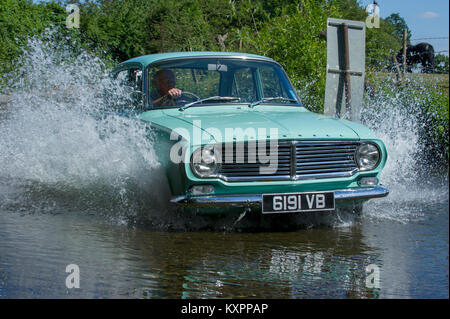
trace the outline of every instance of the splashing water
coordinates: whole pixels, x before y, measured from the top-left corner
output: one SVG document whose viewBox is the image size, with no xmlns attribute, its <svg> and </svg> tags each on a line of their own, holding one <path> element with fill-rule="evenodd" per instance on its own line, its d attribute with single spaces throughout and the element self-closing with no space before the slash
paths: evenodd
<svg viewBox="0 0 450 319">
<path fill-rule="evenodd" d="M 135 215 L 138 208 L 158 199 L 148 195 L 161 183 L 160 166 L 149 135 L 144 124 L 116 116 L 106 116 L 102 109 L 107 107 L 108 100 L 126 98 L 126 89 L 110 77 L 107 69 L 100 59 L 85 52 L 75 55 L 71 46 L 53 42 L 54 31 L 49 31 L 43 36 L 30 39 L 26 50 L 20 58 L 20 65 L 14 74 L 9 75 L 10 102 L 0 118 L 0 182 L 6 190 L 0 201 L 0 205 L 9 207 L 36 206 L 36 197 L 46 207 L 51 207 L 61 201 L 99 214 L 118 210 L 117 216 Z M 109 94 L 106 99 L 105 92 Z"/>
<path fill-rule="evenodd" d="M 418 117 L 419 104 L 426 101 L 427 88 L 422 88 L 423 96 L 417 100 L 402 94 L 392 96 L 379 92 L 369 99 L 362 119 L 363 123 L 373 130 L 378 137 L 385 143 L 388 153 L 388 160 L 381 176 L 381 181 L 390 191 L 389 197 L 369 201 L 363 209 L 368 217 L 375 218 L 391 219 L 399 222 L 406 222 L 422 218 L 426 213 L 432 212 L 435 205 L 444 204 L 448 205 L 448 181 L 447 176 L 441 176 L 433 171 L 429 161 L 423 160 L 424 148 L 420 131 L 425 124 Z M 389 83 L 393 88 L 395 83 L 388 79 Z"/>
<path fill-rule="evenodd" d="M 111 101 L 127 100 L 128 90 L 111 78 L 105 64 L 98 58 L 83 51 L 74 54 L 73 47 L 54 40 L 55 31 L 47 31 L 43 36 L 31 38 L 14 73 L 8 76 L 8 85 L 10 101 L 5 111 L 0 111 L 0 209 L 29 212 L 81 211 L 106 216 L 116 222 L 132 224 L 144 215 L 143 219 L 156 218 L 159 226 L 171 228 L 178 220 L 166 218 L 169 192 L 162 168 L 152 146 L 152 139 L 144 123 L 117 116 L 105 116 L 105 111 Z M 380 94 L 369 101 L 363 120 L 386 144 L 390 156 L 382 175 L 382 181 L 390 190 L 390 196 L 370 201 L 365 206 L 365 216 L 372 218 L 386 218 L 403 222 L 422 217 L 425 206 L 448 202 L 448 181 L 417 173 L 425 168 L 418 165 L 417 156 L 420 151 L 417 117 L 410 113 L 399 97 L 389 98 Z M 351 221 L 339 215 L 329 220 L 333 227 L 351 225 Z M 240 218 L 223 222 L 220 226 L 231 227 L 242 222 L 244 212 Z M 188 221 L 191 227 L 198 223 L 202 227 L 206 221 L 192 219 Z M 177 225 L 182 227 L 186 220 Z"/>
</svg>

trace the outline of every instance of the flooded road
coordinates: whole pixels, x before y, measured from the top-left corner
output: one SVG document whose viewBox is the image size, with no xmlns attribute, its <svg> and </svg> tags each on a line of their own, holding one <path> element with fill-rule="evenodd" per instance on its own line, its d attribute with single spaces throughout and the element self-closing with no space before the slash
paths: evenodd
<svg viewBox="0 0 450 319">
<path fill-rule="evenodd" d="M 235 231 L 164 231 L 118 224 L 93 214 L 56 207 L 44 211 L 39 207 L 33 214 L 26 210 L 0 210 L 0 298 L 448 298 L 448 266 L 449 210 L 448 201 L 424 207 L 416 207 L 421 216 L 406 222 L 364 215 L 350 224 L 336 227 L 317 227 L 280 232 L 272 231 L 249 232 Z M 67 289 L 66 284 L 66 268 L 70 263 L 79 266 L 80 288 Z M 379 269 L 379 288 L 367 286 L 367 265 L 376 265 Z"/>
</svg>

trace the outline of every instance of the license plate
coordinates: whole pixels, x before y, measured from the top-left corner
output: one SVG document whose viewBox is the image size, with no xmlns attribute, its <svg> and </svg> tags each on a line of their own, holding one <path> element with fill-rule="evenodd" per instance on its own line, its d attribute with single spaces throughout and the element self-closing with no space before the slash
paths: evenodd
<svg viewBox="0 0 450 319">
<path fill-rule="evenodd" d="M 262 199 L 262 213 L 268 214 L 269 213 L 289 213 L 311 211 L 323 211 L 334 210 L 335 208 L 334 192 L 310 192 L 306 193 L 295 193 L 273 194 L 263 194 Z"/>
</svg>

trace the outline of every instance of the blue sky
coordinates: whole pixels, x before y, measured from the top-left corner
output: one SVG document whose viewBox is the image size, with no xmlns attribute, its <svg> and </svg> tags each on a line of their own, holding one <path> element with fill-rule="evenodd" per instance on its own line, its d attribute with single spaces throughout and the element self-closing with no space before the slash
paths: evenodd
<svg viewBox="0 0 450 319">
<path fill-rule="evenodd" d="M 393 13 L 399 13 L 405 20 L 412 33 L 412 43 L 427 42 L 433 45 L 436 52 L 441 51 L 448 51 L 441 53 L 448 55 L 449 45 L 449 0 L 377 0 L 380 10 L 380 15 L 383 19 Z M 363 7 L 374 2 L 372 0 L 360 0 L 359 2 Z M 433 38 L 440 38 L 445 37 L 448 39 L 438 39 L 416 40 L 414 39 Z"/>
</svg>

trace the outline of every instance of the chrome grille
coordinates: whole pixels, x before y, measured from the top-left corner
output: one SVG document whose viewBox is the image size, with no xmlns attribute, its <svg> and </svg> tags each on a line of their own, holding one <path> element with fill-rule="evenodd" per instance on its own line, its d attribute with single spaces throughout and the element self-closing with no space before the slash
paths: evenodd
<svg viewBox="0 0 450 319">
<path fill-rule="evenodd" d="M 316 141 L 312 142 L 295 142 L 296 171 L 296 179 L 322 178 L 329 177 L 343 177 L 353 175 L 358 169 L 355 159 L 355 153 L 358 143 L 356 142 L 321 141 L 319 142 Z"/>
<path fill-rule="evenodd" d="M 270 156 L 270 144 L 266 143 L 266 159 L 268 163 L 260 163 L 258 152 L 258 144 L 257 142 L 254 149 L 249 149 L 248 144 L 241 145 L 233 144 L 232 153 L 232 158 L 227 158 L 227 150 L 224 146 L 222 149 L 222 164 L 219 173 L 220 176 L 228 181 L 283 180 L 287 180 L 291 179 L 291 143 L 285 143 L 279 142 L 277 150 L 277 167 L 272 169 L 272 173 L 268 174 L 264 174 L 264 169 L 270 169 L 270 161 L 275 159 Z M 243 153 L 239 151 L 243 149 Z"/>
<path fill-rule="evenodd" d="M 353 175 L 358 169 L 355 160 L 355 151 L 360 142 L 354 141 L 278 141 L 277 159 L 278 161 L 276 167 L 270 167 L 270 162 L 264 163 L 260 163 L 257 150 L 258 144 L 256 142 L 256 148 L 250 149 L 247 144 L 241 145 L 234 143 L 232 149 L 230 145 L 222 147 L 222 162 L 221 167 L 218 173 L 219 177 L 230 182 L 238 181 L 242 182 L 247 181 L 275 181 L 309 179 L 336 177 L 345 177 Z M 270 160 L 270 144 L 266 143 L 266 160 Z"/>
</svg>

